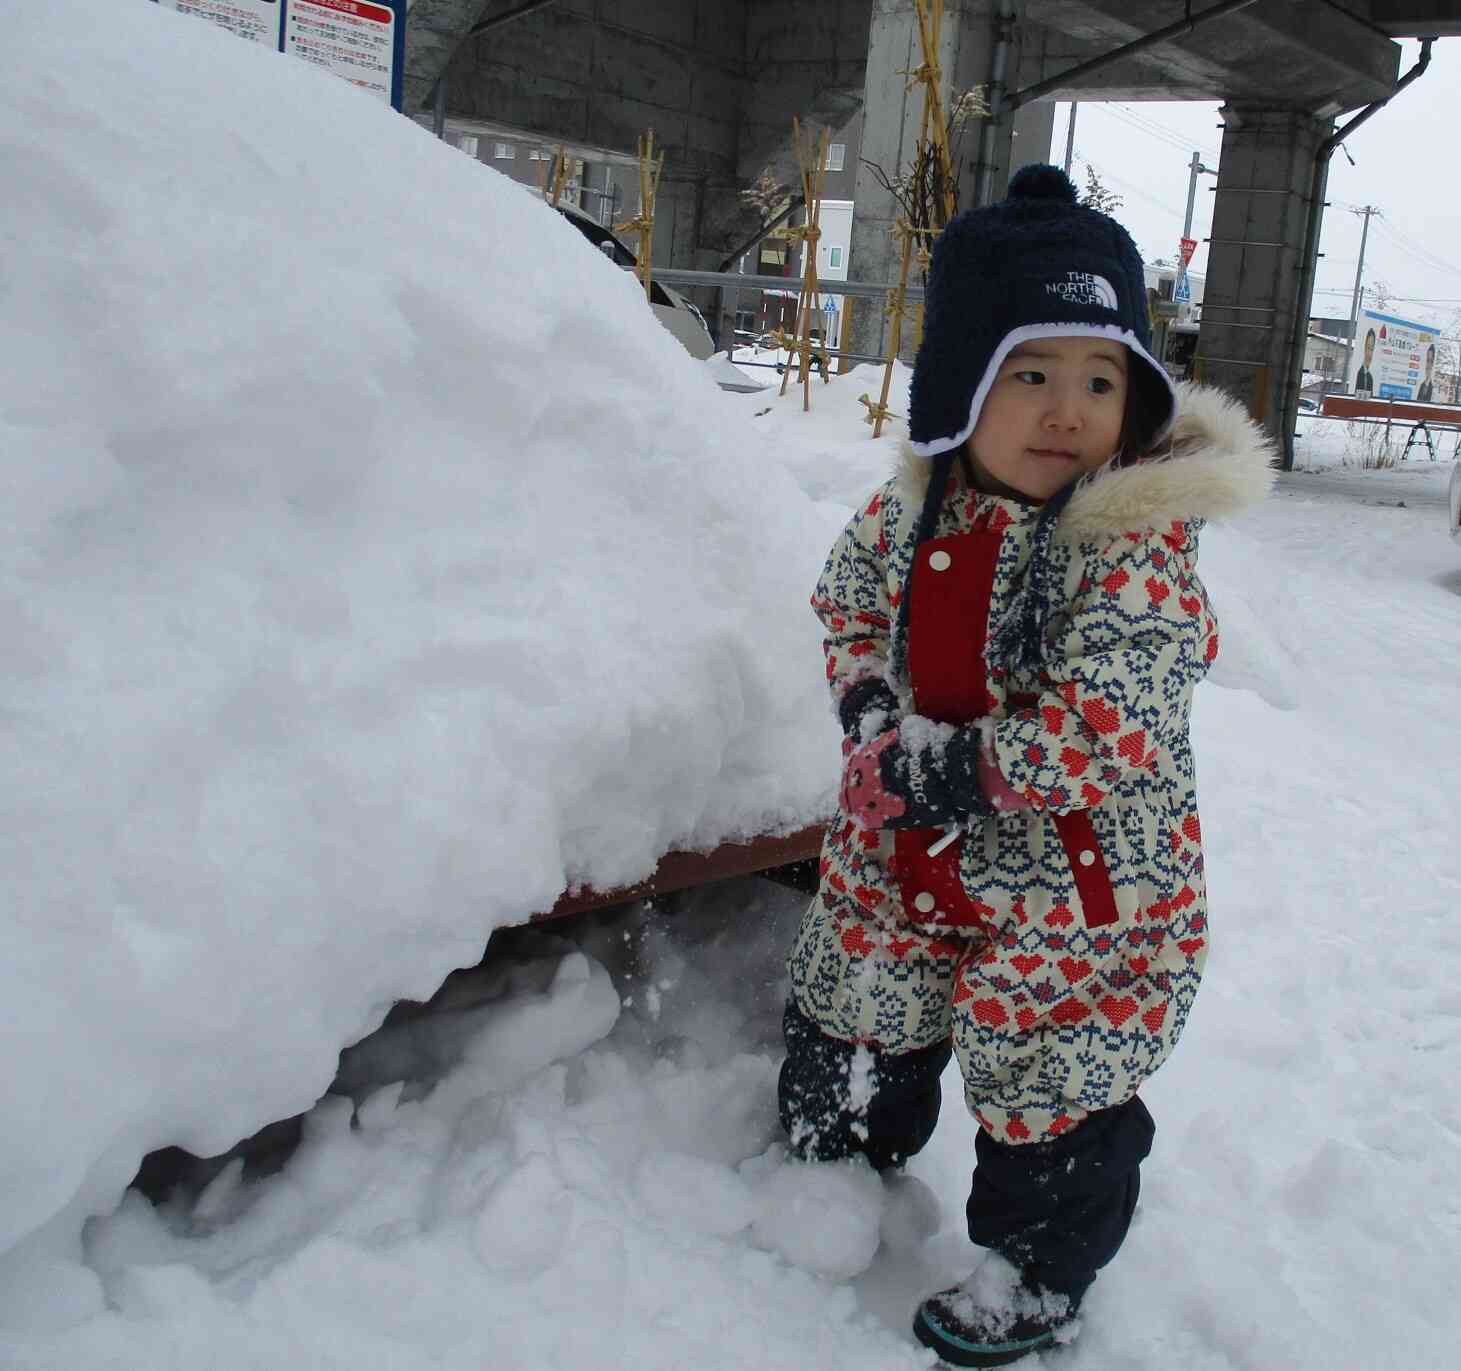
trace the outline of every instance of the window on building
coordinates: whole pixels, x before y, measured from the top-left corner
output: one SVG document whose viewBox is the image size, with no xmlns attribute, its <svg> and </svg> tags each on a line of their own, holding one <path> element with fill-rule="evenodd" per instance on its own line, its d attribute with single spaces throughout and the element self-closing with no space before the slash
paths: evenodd
<svg viewBox="0 0 1461 1371">
<path fill-rule="evenodd" d="M 827 166 L 827 171 L 842 171 L 844 167 L 846 144 L 834 143 L 829 145 L 828 151 Z"/>
<path fill-rule="evenodd" d="M 842 264 L 842 257 L 843 249 L 839 246 L 832 246 L 829 250 L 829 265 L 833 268 L 839 268 Z"/>
<path fill-rule="evenodd" d="M 549 160 L 549 154 L 540 148 L 529 149 L 528 160 L 539 161 Z"/>
<path fill-rule="evenodd" d="M 457 147 L 469 156 L 475 159 L 478 155 L 479 139 L 474 135 L 460 135 L 457 139 Z"/>
<path fill-rule="evenodd" d="M 514 145 L 507 143 L 499 142 L 494 145 L 494 157 L 499 160 L 511 160 L 515 158 L 516 153 L 516 149 Z"/>
</svg>

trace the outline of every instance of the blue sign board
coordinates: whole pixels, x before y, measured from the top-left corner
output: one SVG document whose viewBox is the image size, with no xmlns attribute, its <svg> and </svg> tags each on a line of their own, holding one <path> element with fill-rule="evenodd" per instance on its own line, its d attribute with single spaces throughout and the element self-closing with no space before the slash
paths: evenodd
<svg viewBox="0 0 1461 1371">
<path fill-rule="evenodd" d="M 401 109 L 407 0 L 154 0 L 163 7 L 199 16 L 241 37 L 312 62 L 389 102 L 393 109 Z"/>
<path fill-rule="evenodd" d="M 1190 279 L 1184 274 L 1177 283 L 1174 291 L 1173 300 L 1182 303 L 1191 302 L 1191 290 Z"/>
</svg>

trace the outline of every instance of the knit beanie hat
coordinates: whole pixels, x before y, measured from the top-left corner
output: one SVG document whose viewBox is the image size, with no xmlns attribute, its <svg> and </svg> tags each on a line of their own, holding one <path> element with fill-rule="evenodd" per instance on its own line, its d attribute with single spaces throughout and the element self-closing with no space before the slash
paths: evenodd
<svg viewBox="0 0 1461 1371">
<path fill-rule="evenodd" d="M 1128 233 L 1111 217 L 1079 203 L 1076 188 L 1065 174 L 1055 166 L 1032 164 L 1015 173 L 1003 202 L 957 214 L 934 244 L 927 284 L 923 340 L 915 361 L 910 397 L 909 436 L 914 453 L 929 458 L 961 447 L 971 434 L 1003 359 L 1017 346 L 1041 335 L 1107 337 L 1127 345 L 1133 361 L 1130 385 L 1140 391 L 1155 425 L 1138 439 L 1143 450 L 1166 435 L 1175 415 L 1175 389 L 1165 369 L 1153 358 L 1142 261 Z"/>
<path fill-rule="evenodd" d="M 1032 163 L 1014 175 L 1005 201 L 956 215 L 934 244 L 925 297 L 924 331 L 910 388 L 909 443 L 915 454 L 933 460 L 915 536 L 915 546 L 933 535 L 956 454 L 974 431 L 984 401 L 1005 358 L 1016 346 L 1041 336 L 1100 336 L 1126 344 L 1131 356 L 1128 388 L 1142 400 L 1137 413 L 1148 420 L 1148 430 L 1133 435 L 1139 451 L 1146 451 L 1166 436 L 1175 419 L 1176 393 L 1170 376 L 1152 355 L 1143 265 L 1129 234 L 1109 216 L 1079 204 L 1076 188 L 1060 168 Z M 986 658 L 1004 666 L 1038 662 L 1050 605 L 1046 571 L 1053 529 L 1077 484 L 1073 482 L 1044 502 L 1032 538 L 1031 560 L 1022 587 L 987 643 Z M 893 631 L 891 676 L 906 684 L 910 595 L 905 585 Z"/>
</svg>

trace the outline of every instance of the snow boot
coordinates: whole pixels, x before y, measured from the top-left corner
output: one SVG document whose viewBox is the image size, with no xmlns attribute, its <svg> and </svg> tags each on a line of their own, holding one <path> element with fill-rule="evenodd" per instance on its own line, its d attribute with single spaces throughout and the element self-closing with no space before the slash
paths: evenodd
<svg viewBox="0 0 1461 1371">
<path fill-rule="evenodd" d="M 929 1296 L 920 1304 L 912 1324 L 918 1341 L 935 1351 L 944 1362 L 962 1367 L 993 1367 L 1010 1363 L 1074 1337 L 1076 1310 L 1068 1296 L 1030 1287 L 1021 1278 L 1017 1270 L 995 1257 L 963 1283 Z"/>
</svg>

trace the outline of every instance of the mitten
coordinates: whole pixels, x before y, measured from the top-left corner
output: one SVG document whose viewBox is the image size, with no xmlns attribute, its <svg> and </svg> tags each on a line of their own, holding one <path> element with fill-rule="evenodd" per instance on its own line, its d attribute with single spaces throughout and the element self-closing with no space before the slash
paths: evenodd
<svg viewBox="0 0 1461 1371">
<path fill-rule="evenodd" d="M 993 814 L 994 810 L 983 793 L 979 778 L 980 734 L 977 725 L 947 726 L 912 716 L 865 744 L 850 737 L 844 741 L 845 760 L 840 797 L 841 808 L 856 825 L 865 829 L 938 827 L 962 823 L 973 815 Z"/>
<path fill-rule="evenodd" d="M 841 696 L 837 708 L 844 735 L 856 743 L 864 741 L 869 735 L 875 737 L 896 721 L 899 711 L 897 696 L 887 682 L 879 677 L 869 676 L 855 682 Z"/>
</svg>

